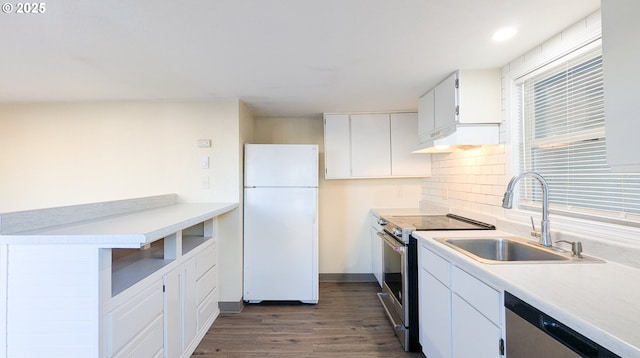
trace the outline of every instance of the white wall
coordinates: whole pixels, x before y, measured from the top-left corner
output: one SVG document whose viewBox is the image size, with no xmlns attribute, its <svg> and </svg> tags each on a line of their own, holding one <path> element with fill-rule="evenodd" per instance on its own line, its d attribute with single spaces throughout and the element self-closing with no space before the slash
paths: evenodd
<svg viewBox="0 0 640 358">
<path fill-rule="evenodd" d="M 4 212 L 123 199 L 170 193 L 177 193 L 182 202 L 241 202 L 243 136 L 251 135 L 252 121 L 250 112 L 237 100 L 205 102 L 131 102 L 22 104 L 0 105 L 0 212 Z M 220 218 L 219 225 L 221 267 L 220 272 L 220 300 L 239 302 L 242 296 L 242 209 L 237 209 Z M 212 139 L 212 148 L 197 148 L 197 139 Z M 200 158 L 210 156 L 210 169 L 200 169 Z M 210 176 L 211 189 L 202 189 L 201 182 L 202 176 Z"/>
<path fill-rule="evenodd" d="M 368 220 L 368 213 L 371 208 L 417 208 L 419 203 L 421 190 L 421 179 L 380 179 L 346 180 L 325 180 L 321 170 L 324 166 L 323 125 L 321 116 L 311 118 L 256 118 L 255 123 L 254 143 L 265 143 L 318 144 L 320 149 L 319 212 L 319 273 L 372 273 L 371 260 L 370 227 Z"/>
</svg>

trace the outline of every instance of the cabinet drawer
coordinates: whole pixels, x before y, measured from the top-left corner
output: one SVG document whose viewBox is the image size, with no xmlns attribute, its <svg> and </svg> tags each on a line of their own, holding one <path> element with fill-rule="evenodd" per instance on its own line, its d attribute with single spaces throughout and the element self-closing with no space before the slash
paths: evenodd
<svg viewBox="0 0 640 358">
<path fill-rule="evenodd" d="M 450 266 L 449 262 L 445 260 L 425 247 L 426 246 L 421 246 L 420 253 L 420 264 L 421 268 L 427 271 L 436 278 L 443 283 L 448 287 L 450 286 Z"/>
<path fill-rule="evenodd" d="M 200 278 L 196 281 L 197 300 L 197 304 L 201 304 L 205 297 L 217 287 L 217 282 L 218 278 L 217 267 L 213 267 L 208 271 Z"/>
<path fill-rule="evenodd" d="M 155 347 L 163 348 L 163 301 L 162 282 L 158 282 L 151 287 L 134 295 L 124 303 L 113 309 L 106 315 L 107 337 L 107 356 L 111 357 L 116 353 L 120 354 L 122 350 L 129 352 L 133 352 L 138 349 L 142 349 L 146 352 L 153 351 Z"/>
<path fill-rule="evenodd" d="M 217 262 L 217 242 L 214 242 L 202 252 L 198 254 L 196 266 L 197 266 L 197 278 L 199 278 L 213 267 Z"/>
<path fill-rule="evenodd" d="M 464 271 L 454 266 L 452 269 L 452 290 L 495 324 L 500 326 L 500 293 Z"/>
<path fill-rule="evenodd" d="M 162 317 L 157 317 L 155 321 L 142 332 L 127 346 L 112 357 L 115 358 L 144 357 L 160 358 L 164 356 L 163 341 L 164 334 L 163 330 Z"/>
<path fill-rule="evenodd" d="M 217 316 L 219 312 L 218 305 L 218 294 L 217 289 L 213 289 L 208 296 L 204 297 L 203 301 L 199 304 L 198 308 L 197 317 L 197 330 L 199 331 L 204 328 L 204 327 L 211 318 Z"/>
</svg>

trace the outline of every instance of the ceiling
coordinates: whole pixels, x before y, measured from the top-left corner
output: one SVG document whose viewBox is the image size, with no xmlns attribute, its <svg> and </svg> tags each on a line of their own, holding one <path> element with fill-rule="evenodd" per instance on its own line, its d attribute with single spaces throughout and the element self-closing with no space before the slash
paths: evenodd
<svg viewBox="0 0 640 358">
<path fill-rule="evenodd" d="M 325 112 L 416 110 L 417 98 L 455 69 L 500 67 L 600 8 L 600 0 L 193 0 L 189 1 L 125 0 L 94 1 L 86 0 L 59 0 L 45 3 L 45 12 L 41 14 L 0 13 L 0 102 L 138 100 L 201 100 L 239 98 L 249 106 L 257 117 L 315 116 Z M 490 40 L 494 31 L 507 25 L 518 27 L 519 32 L 511 41 L 499 43 Z"/>
</svg>

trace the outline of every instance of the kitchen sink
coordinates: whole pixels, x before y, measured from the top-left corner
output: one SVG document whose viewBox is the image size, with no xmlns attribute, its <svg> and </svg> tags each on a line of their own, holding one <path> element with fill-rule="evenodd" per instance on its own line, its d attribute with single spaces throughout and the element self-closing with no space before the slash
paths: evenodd
<svg viewBox="0 0 640 358">
<path fill-rule="evenodd" d="M 544 247 L 527 239 L 516 237 L 510 237 L 506 238 L 437 238 L 437 240 L 454 249 L 482 263 L 532 263 L 536 262 L 559 263 L 604 262 L 596 258 L 585 256 L 579 257 L 572 257 L 571 252 L 556 247 L 550 248 Z"/>
</svg>

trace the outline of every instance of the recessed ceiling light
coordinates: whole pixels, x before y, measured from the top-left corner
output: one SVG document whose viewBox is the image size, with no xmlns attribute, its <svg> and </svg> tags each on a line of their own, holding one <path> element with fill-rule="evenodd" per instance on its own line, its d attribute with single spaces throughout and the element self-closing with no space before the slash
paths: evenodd
<svg viewBox="0 0 640 358">
<path fill-rule="evenodd" d="M 508 40 L 512 38 L 517 34 L 517 30 L 515 28 L 511 27 L 507 27 L 498 30 L 493 34 L 492 39 L 497 42 L 500 42 Z"/>
</svg>

